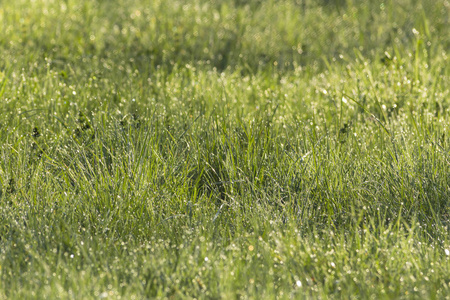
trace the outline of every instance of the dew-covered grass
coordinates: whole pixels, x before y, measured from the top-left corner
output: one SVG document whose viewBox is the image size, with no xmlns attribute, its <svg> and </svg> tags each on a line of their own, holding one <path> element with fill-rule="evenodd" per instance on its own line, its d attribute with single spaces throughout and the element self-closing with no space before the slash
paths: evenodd
<svg viewBox="0 0 450 300">
<path fill-rule="evenodd" d="M 0 299 L 149 299 L 156 298 L 179 299 L 329 299 L 441 299 L 450 297 L 450 254 L 449 217 L 450 182 L 449 95 L 450 3 L 445 0 L 427 1 L 233 0 L 155 1 L 133 0 L 17 0 L 1 2 L 0 16 Z"/>
</svg>

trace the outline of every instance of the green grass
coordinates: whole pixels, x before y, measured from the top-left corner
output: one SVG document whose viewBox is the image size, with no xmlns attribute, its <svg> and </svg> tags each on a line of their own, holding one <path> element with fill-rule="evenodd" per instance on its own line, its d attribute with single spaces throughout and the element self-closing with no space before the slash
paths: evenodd
<svg viewBox="0 0 450 300">
<path fill-rule="evenodd" d="M 94 1 L 18 0 L 3 2 L 0 8 L 0 273 L 0 299 L 148 299 L 152 298 L 185 299 L 195 298 L 218 299 L 350 299 L 441 299 L 450 297 L 450 184 L 449 93 L 450 3 L 444 0 L 354 1 L 235 0 L 153 1 L 134 0 Z"/>
</svg>

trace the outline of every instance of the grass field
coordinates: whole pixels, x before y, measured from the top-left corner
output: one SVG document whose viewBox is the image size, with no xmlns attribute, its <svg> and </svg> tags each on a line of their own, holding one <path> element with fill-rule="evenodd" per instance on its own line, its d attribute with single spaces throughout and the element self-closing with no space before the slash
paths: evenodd
<svg viewBox="0 0 450 300">
<path fill-rule="evenodd" d="M 394 1 L 314 0 L 154 0 L 14 0 L 0 3 L 0 299 L 194 299 L 450 299 L 450 91 L 450 3 L 446 0 L 400 0 Z"/>
</svg>

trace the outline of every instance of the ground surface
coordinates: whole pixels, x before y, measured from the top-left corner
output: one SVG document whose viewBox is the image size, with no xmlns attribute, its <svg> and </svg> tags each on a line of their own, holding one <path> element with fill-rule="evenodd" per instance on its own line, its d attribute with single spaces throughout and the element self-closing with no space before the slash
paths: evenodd
<svg viewBox="0 0 450 300">
<path fill-rule="evenodd" d="M 448 1 L 337 1 L 317 0 L 243 1 L 45 0 L 2 1 L 0 19 L 0 298 L 100 299 L 191 298 L 232 299 L 367 298 L 442 298 L 450 296 L 449 185 L 450 181 L 449 94 L 450 5 Z"/>
</svg>

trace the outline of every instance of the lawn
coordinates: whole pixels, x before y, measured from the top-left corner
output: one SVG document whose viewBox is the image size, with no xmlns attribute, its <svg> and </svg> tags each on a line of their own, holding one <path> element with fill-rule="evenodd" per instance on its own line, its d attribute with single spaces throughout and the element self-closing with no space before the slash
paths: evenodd
<svg viewBox="0 0 450 300">
<path fill-rule="evenodd" d="M 353 0 L 149 0 L 16 0 L 1 2 L 0 13 L 0 299 L 439 299 L 450 298 L 450 65 L 450 3 L 446 0 L 357 1 Z"/>
</svg>

